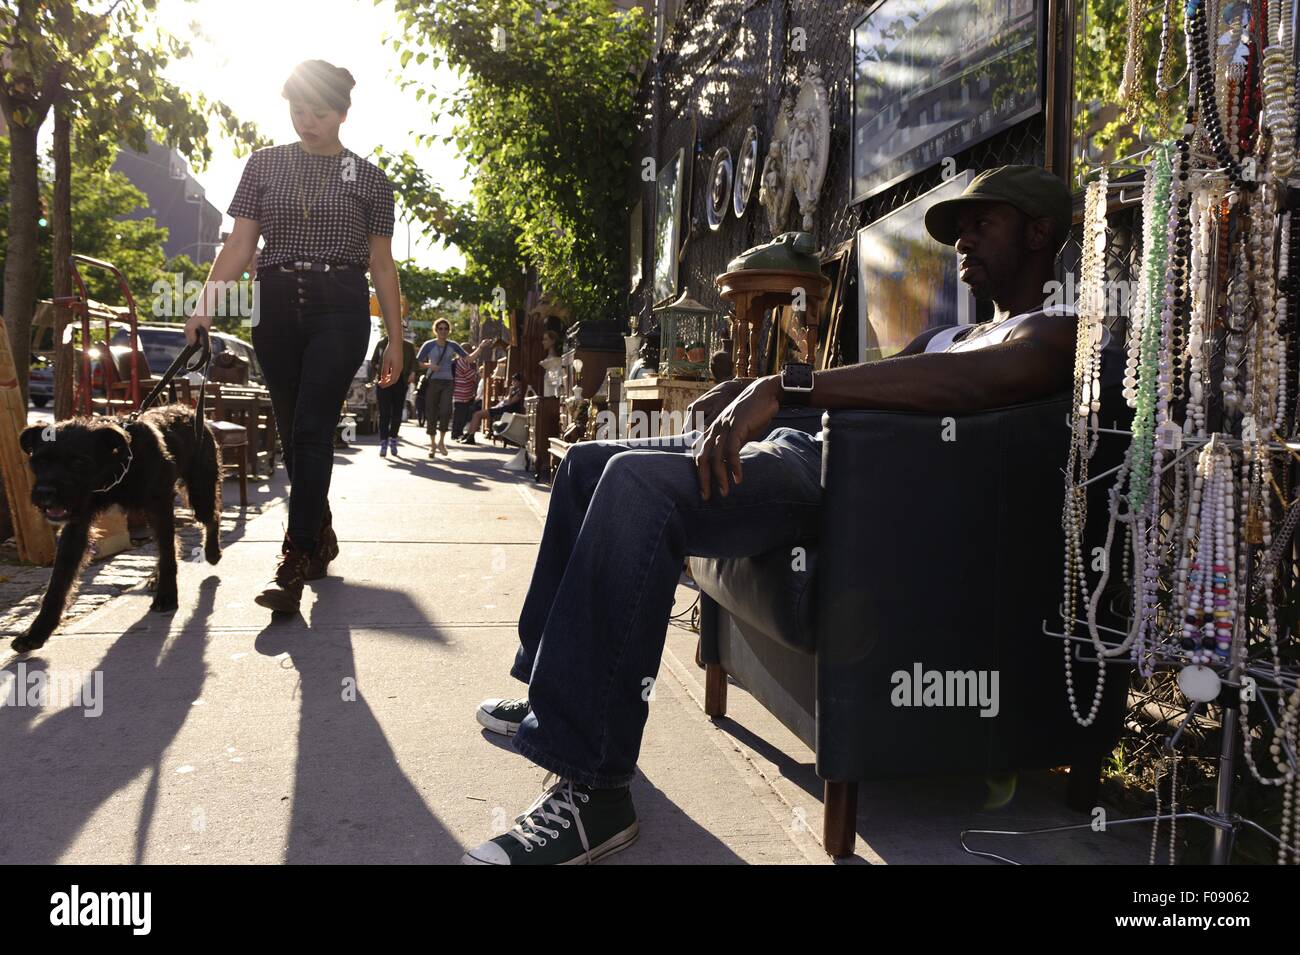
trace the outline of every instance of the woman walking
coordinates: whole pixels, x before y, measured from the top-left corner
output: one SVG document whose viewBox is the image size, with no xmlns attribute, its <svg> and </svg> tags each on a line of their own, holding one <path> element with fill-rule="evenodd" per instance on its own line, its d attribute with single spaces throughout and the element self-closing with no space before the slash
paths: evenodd
<svg viewBox="0 0 1300 955">
<path fill-rule="evenodd" d="M 467 353 L 458 343 L 448 340 L 451 324 L 445 319 L 438 319 L 434 324 L 435 338 L 425 342 L 417 356 L 419 368 L 426 371 L 427 404 L 426 411 L 426 430 L 430 438 L 429 458 L 434 458 L 437 454 L 448 455 L 444 439 L 451 423 L 454 381 L 453 363 L 456 358 L 467 358 Z"/>
<path fill-rule="evenodd" d="M 320 60 L 299 63 L 282 89 L 299 142 L 257 150 L 249 159 L 228 211 L 236 225 L 209 273 L 208 284 L 236 281 L 254 255 L 260 236 L 266 240 L 258 258 L 252 340 L 270 391 L 290 483 L 288 528 L 273 579 L 254 600 L 274 611 L 297 612 L 304 581 L 323 577 L 339 549 L 328 504 L 335 427 L 352 378 L 363 362 L 370 331 L 369 290 L 365 271 L 369 268 L 390 340 L 401 341 L 398 273 L 391 252 L 394 215 L 392 186 L 383 171 L 340 143 L 339 127 L 347 118 L 354 81 L 349 71 Z M 390 348 L 385 354 L 380 386 L 395 383 L 402 371 L 402 350 Z M 201 303 L 187 323 L 186 336 L 193 343 L 199 326 L 209 328 L 211 320 Z"/>
<path fill-rule="evenodd" d="M 415 377 L 416 353 L 414 346 L 410 341 L 401 338 L 402 366 L 398 378 L 388 386 L 379 385 L 377 397 L 379 429 L 379 454 L 385 458 L 390 451 L 395 456 L 398 452 L 398 434 L 405 405 L 406 394 Z M 379 379 L 385 353 L 390 339 L 385 335 L 377 344 L 370 363 L 372 382 Z"/>
</svg>

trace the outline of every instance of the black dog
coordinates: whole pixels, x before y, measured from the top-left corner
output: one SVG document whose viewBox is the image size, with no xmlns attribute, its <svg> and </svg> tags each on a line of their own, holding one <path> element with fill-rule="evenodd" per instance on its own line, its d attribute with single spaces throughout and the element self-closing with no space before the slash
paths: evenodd
<svg viewBox="0 0 1300 955">
<path fill-rule="evenodd" d="M 204 558 L 213 565 L 220 560 L 220 453 L 209 428 L 196 435 L 194 410 L 180 404 L 152 408 L 136 417 L 76 418 L 53 425 L 27 427 L 20 435 L 20 446 L 29 456 L 34 479 L 31 500 L 51 524 L 61 527 L 52 575 L 39 612 L 27 632 L 13 640 L 11 647 L 20 653 L 42 647 L 60 622 L 70 593 L 84 562 L 93 518 L 113 505 L 144 513 L 154 533 L 159 553 L 153 610 L 163 612 L 177 609 L 175 525 L 173 503 L 177 479 L 183 482 L 196 518 L 204 527 Z"/>
</svg>

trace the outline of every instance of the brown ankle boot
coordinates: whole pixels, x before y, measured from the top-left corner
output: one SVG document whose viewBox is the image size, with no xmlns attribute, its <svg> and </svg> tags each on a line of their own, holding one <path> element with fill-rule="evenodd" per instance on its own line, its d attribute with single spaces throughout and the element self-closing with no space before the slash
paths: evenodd
<svg viewBox="0 0 1300 955">
<path fill-rule="evenodd" d="M 312 553 L 294 546 L 291 542 L 286 541 L 282 548 L 279 562 L 273 579 L 262 592 L 254 598 L 256 603 L 274 611 L 293 613 L 298 612 L 307 568 Z"/>
<path fill-rule="evenodd" d="M 330 523 L 326 523 L 322 528 L 318 538 L 316 548 L 311 552 L 304 578 L 309 581 L 317 580 L 325 577 L 329 563 L 338 556 L 339 550 L 338 541 Z"/>
</svg>

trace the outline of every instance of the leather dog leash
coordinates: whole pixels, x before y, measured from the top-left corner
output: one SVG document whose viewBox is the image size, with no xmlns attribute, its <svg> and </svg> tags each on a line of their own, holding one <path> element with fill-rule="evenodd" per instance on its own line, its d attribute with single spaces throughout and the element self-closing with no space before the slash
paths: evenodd
<svg viewBox="0 0 1300 955">
<path fill-rule="evenodd" d="M 182 369 L 188 374 L 202 368 L 201 380 L 195 415 L 195 436 L 201 436 L 203 431 L 204 403 L 204 394 L 210 371 L 211 355 L 210 339 L 207 330 L 201 326 L 196 329 L 196 342 L 187 345 L 173 361 L 146 398 L 142 400 L 139 408 L 128 416 L 128 420 L 133 420 L 157 401 L 164 390 Z M 201 353 L 198 361 L 191 366 L 186 363 L 196 353 Z"/>
</svg>

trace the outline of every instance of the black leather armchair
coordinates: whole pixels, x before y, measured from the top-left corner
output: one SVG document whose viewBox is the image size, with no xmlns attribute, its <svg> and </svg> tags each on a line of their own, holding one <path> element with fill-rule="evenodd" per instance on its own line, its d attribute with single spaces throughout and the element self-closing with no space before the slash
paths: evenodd
<svg viewBox="0 0 1300 955">
<path fill-rule="evenodd" d="M 819 537 L 794 553 L 787 549 L 747 559 L 690 559 L 692 574 L 703 592 L 700 658 L 706 669 L 706 712 L 724 716 L 729 674 L 816 752 L 816 771 L 825 784 L 824 847 L 834 857 L 853 854 L 858 781 L 904 776 L 976 774 L 1071 765 L 1068 802 L 1083 810 L 1095 804 L 1101 762 L 1114 746 L 1122 724 L 1128 679 L 1127 666 L 1109 664 L 1102 709 L 1091 728 L 1080 729 L 1067 708 L 1062 641 L 1043 634 L 1043 622 L 1059 632 L 1063 565 L 1062 505 L 1071 398 L 1061 397 L 957 417 L 878 411 L 783 411 L 774 425 L 824 431 L 823 512 Z M 925 670 L 998 673 L 997 715 L 981 717 L 979 706 L 895 706 L 896 672 L 913 675 L 918 664 Z M 1104 542 L 1107 479 L 1090 485 L 1087 555 Z M 1121 462 L 1127 439 L 1104 434 L 1090 468 L 1094 475 Z M 1107 388 L 1102 424 L 1127 428 L 1130 414 L 1115 388 Z M 1074 664 L 1076 693 L 1085 712 L 1092 699 L 1095 664 Z M 1103 602 L 1107 625 L 1122 625 Z M 1120 560 L 1119 534 L 1110 560 Z"/>
</svg>

